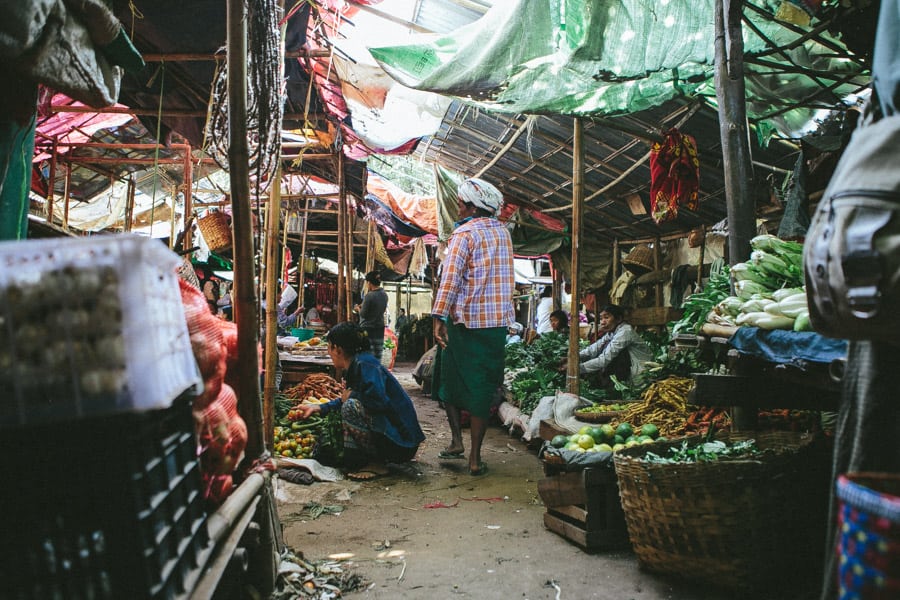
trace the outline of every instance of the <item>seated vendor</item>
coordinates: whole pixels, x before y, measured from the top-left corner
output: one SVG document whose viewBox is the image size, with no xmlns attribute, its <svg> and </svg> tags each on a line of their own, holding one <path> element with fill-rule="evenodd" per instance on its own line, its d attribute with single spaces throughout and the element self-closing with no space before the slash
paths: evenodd
<svg viewBox="0 0 900 600">
<path fill-rule="evenodd" d="M 550 313 L 550 322 L 552 331 L 567 336 L 569 333 L 569 318 L 567 313 L 562 310 L 555 310 Z"/>
<path fill-rule="evenodd" d="M 600 338 L 579 353 L 580 366 L 579 373 L 594 385 L 600 387 L 608 387 L 612 383 L 610 377 L 614 376 L 621 381 L 630 381 L 643 370 L 646 362 L 652 359 L 651 350 L 632 327 L 624 321 L 624 309 L 616 305 L 608 305 L 602 308 L 598 316 Z"/>
<path fill-rule="evenodd" d="M 372 355 L 369 340 L 365 332 L 355 323 L 343 322 L 333 327 L 326 336 L 329 354 L 336 368 L 342 370 L 346 388 L 342 397 L 323 404 L 301 404 L 298 409 L 303 419 L 314 413 L 326 414 L 339 409 L 343 421 L 344 443 L 344 468 L 349 469 L 348 477 L 357 480 L 367 480 L 386 474 L 391 470 L 407 471 L 402 464 L 412 461 L 424 437 L 412 401 L 395 377 Z"/>
</svg>

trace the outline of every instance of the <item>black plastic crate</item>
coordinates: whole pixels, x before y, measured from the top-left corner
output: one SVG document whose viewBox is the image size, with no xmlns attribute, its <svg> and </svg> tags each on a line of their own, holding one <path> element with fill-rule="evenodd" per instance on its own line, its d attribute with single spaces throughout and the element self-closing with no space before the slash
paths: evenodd
<svg viewBox="0 0 900 600">
<path fill-rule="evenodd" d="M 6 429 L 0 437 L 0 477 L 5 485 L 0 505 L 0 599 L 69 599 L 172 598 L 184 591 L 186 580 L 209 545 L 190 400 L 180 398 L 169 409 L 80 420 L 64 424 Z"/>
</svg>

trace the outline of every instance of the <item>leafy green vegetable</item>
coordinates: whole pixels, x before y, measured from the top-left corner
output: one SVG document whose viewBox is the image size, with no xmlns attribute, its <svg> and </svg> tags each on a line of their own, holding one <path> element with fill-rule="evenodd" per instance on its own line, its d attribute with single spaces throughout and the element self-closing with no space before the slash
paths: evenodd
<svg viewBox="0 0 900 600">
<path fill-rule="evenodd" d="M 675 464 L 709 462 L 727 459 L 733 459 L 746 458 L 759 455 L 763 452 L 757 447 L 755 440 L 750 439 L 736 442 L 730 445 L 720 440 L 705 441 L 692 445 L 686 440 L 682 442 L 680 446 L 673 446 L 669 448 L 670 456 L 664 457 L 648 451 L 642 459 L 648 462 L 660 464 Z"/>
<path fill-rule="evenodd" d="M 730 295 L 731 283 L 728 269 L 723 269 L 722 271 L 710 277 L 702 290 L 687 297 L 682 305 L 683 313 L 682 318 L 670 324 L 671 337 L 673 338 L 682 333 L 695 334 L 699 332 L 700 328 L 705 322 L 710 311 L 720 302 Z"/>
</svg>

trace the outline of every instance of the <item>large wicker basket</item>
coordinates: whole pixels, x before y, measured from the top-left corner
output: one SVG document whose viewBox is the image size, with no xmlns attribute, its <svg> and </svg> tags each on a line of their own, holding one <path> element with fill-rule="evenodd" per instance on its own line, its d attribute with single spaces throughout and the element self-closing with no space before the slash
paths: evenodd
<svg viewBox="0 0 900 600">
<path fill-rule="evenodd" d="M 666 457 L 670 447 L 682 444 L 680 439 L 616 451 L 614 459 L 624 513 L 632 545 L 643 569 L 732 590 L 760 592 L 763 588 L 784 591 L 786 586 L 813 585 L 818 582 L 825 536 L 827 500 L 829 495 L 829 460 L 825 444 L 806 434 L 788 432 L 746 433 L 719 433 L 718 439 L 729 442 L 752 437 L 766 453 L 754 458 L 683 464 L 661 464 L 642 460 L 647 451 Z M 694 444 L 700 437 L 688 438 Z"/>
<path fill-rule="evenodd" d="M 210 250 L 214 252 L 226 250 L 232 248 L 232 233 L 230 225 L 230 219 L 226 213 L 219 211 L 214 211 L 201 218 L 197 222 L 198 226 Z"/>
</svg>

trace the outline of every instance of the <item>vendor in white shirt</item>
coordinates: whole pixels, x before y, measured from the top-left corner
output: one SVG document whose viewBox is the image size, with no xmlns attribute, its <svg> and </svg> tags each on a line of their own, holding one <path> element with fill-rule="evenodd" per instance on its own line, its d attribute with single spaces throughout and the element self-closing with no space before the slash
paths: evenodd
<svg viewBox="0 0 900 600">
<path fill-rule="evenodd" d="M 592 344 L 579 353 L 580 367 L 580 374 L 593 381 L 596 386 L 607 387 L 611 382 L 610 376 L 614 376 L 621 381 L 630 381 L 643 370 L 646 362 L 652 359 L 651 350 L 629 323 L 624 322 L 624 309 L 616 305 L 607 305 L 602 308 L 598 316 L 600 337 Z"/>
</svg>

